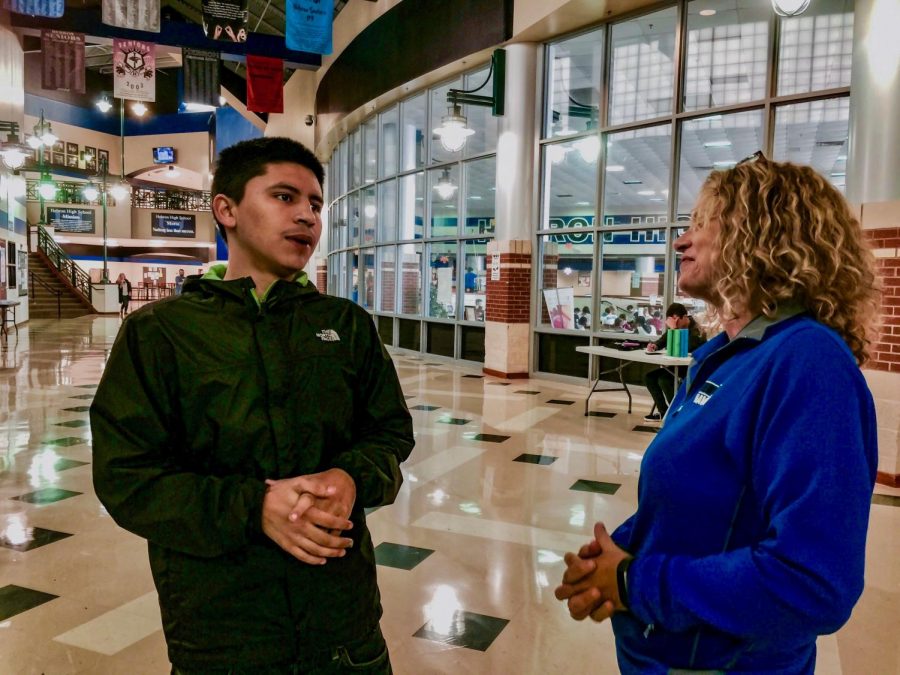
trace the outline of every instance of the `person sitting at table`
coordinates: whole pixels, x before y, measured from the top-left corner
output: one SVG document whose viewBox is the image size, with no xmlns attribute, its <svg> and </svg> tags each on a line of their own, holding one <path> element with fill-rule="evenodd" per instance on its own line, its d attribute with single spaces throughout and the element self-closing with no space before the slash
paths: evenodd
<svg viewBox="0 0 900 675">
<path fill-rule="evenodd" d="M 635 320 L 635 332 L 640 335 L 649 335 L 651 336 L 656 335 L 655 329 L 648 322 L 646 318 L 642 315 L 638 315 Z"/>
<path fill-rule="evenodd" d="M 647 351 L 652 352 L 667 349 L 669 330 L 680 329 L 688 329 L 688 351 L 692 352 L 706 341 L 693 317 L 689 315 L 685 306 L 680 303 L 671 303 L 667 309 L 665 324 L 668 329 L 657 341 L 648 344 Z M 645 384 L 657 408 L 657 412 L 649 414 L 643 418 L 647 422 L 658 422 L 664 417 L 668 409 L 670 400 L 674 395 L 674 376 L 670 369 L 658 368 L 647 373 L 644 378 Z M 677 370 L 679 379 L 683 379 L 687 369 L 679 366 Z"/>
<path fill-rule="evenodd" d="M 616 328 L 622 331 L 627 332 L 633 332 L 634 328 L 633 323 L 631 319 L 627 317 L 626 313 L 620 313 L 616 322 Z"/>
<path fill-rule="evenodd" d="M 577 307 L 575 307 L 573 313 L 573 322 L 574 328 L 578 329 L 582 328 L 580 323 L 581 319 L 581 310 Z"/>
<path fill-rule="evenodd" d="M 613 327 L 616 325 L 616 321 L 617 317 L 612 307 L 607 307 L 601 319 L 601 322 L 604 327 Z"/>
<path fill-rule="evenodd" d="M 654 327 L 656 331 L 656 334 L 663 334 L 664 323 L 661 316 L 661 312 L 658 310 L 654 310 L 651 317 L 647 320 L 648 324 Z"/>
</svg>

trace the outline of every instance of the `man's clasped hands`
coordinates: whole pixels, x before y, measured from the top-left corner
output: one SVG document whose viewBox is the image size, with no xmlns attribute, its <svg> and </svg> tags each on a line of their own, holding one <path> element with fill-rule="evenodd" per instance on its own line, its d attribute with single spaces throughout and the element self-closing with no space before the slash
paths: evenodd
<svg viewBox="0 0 900 675">
<path fill-rule="evenodd" d="M 331 469 L 319 473 L 279 480 L 267 480 L 267 490 L 263 505 L 263 531 L 283 549 L 304 563 L 324 565 L 328 558 L 343 557 L 354 541 L 342 534 L 354 527 L 349 519 L 356 497 L 356 487 L 352 478 L 343 469 Z M 579 621 L 589 617 L 598 623 L 607 619 L 615 612 L 626 609 L 620 597 L 617 570 L 619 563 L 630 555 L 612 540 L 603 523 L 597 523 L 594 528 L 594 538 L 576 553 L 565 553 L 566 570 L 560 586 L 555 589 L 555 598 L 566 602 L 570 615 Z"/>
</svg>

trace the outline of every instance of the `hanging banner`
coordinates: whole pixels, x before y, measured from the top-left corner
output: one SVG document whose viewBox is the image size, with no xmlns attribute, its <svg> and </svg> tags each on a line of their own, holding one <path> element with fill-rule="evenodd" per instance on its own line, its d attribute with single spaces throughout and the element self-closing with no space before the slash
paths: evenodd
<svg viewBox="0 0 900 675">
<path fill-rule="evenodd" d="M 283 113 L 283 59 L 248 54 L 246 58 L 247 62 L 247 109 L 256 112 L 266 112 Z"/>
<path fill-rule="evenodd" d="M 4 0 L 4 8 L 15 13 L 44 17 L 54 18 L 58 18 L 63 16 L 65 4 L 64 0 Z"/>
<path fill-rule="evenodd" d="M 114 97 L 140 101 L 155 102 L 155 44 L 147 42 L 113 38 Z"/>
<path fill-rule="evenodd" d="M 319 0 L 286 0 L 285 38 L 287 49 L 327 55 L 332 53 L 333 3 Z"/>
<path fill-rule="evenodd" d="M 202 0 L 202 18 L 204 32 L 208 38 L 233 42 L 247 42 L 247 21 L 248 17 L 247 0 Z"/>
<path fill-rule="evenodd" d="M 42 88 L 46 90 L 66 90 L 80 94 L 85 94 L 85 34 L 66 31 L 54 30 L 41 30 L 42 79 Z"/>
<path fill-rule="evenodd" d="M 192 103 L 210 105 L 218 107 L 219 103 L 219 53 L 214 51 L 183 48 L 183 52 L 184 103 Z"/>
<path fill-rule="evenodd" d="M 160 5 L 159 0 L 102 0 L 102 23 L 122 28 L 152 32 L 160 32 Z"/>
</svg>

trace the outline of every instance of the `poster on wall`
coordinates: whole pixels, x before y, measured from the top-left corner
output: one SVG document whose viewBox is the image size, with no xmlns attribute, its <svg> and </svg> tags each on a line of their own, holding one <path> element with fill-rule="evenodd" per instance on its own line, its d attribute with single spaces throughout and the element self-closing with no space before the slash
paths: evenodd
<svg viewBox="0 0 900 675">
<path fill-rule="evenodd" d="M 91 234 L 95 232 L 94 209 L 55 207 L 47 207 L 47 218 L 51 226 L 58 232 Z"/>
<path fill-rule="evenodd" d="M 17 252 L 18 260 L 17 272 L 18 274 L 18 292 L 20 297 L 28 296 L 28 280 L 27 257 L 27 253 L 21 246 Z"/>
<path fill-rule="evenodd" d="M 194 238 L 196 235 L 196 219 L 195 215 L 177 214 L 151 213 L 151 236 L 156 236 L 186 238 Z"/>
<path fill-rule="evenodd" d="M 6 299 L 6 277 L 7 273 L 6 256 L 6 240 L 0 240 L 0 299 Z"/>
<path fill-rule="evenodd" d="M 543 293 L 552 328 L 570 329 L 575 327 L 573 319 L 574 309 L 574 288 L 564 288 L 544 289 Z"/>
</svg>

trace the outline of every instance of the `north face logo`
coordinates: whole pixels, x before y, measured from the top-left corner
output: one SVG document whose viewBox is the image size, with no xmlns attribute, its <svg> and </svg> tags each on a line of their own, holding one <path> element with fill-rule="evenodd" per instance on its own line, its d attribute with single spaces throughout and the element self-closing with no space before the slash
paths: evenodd
<svg viewBox="0 0 900 675">
<path fill-rule="evenodd" d="M 324 342 L 335 342 L 340 341 L 339 335 L 332 329 L 326 329 L 316 334 L 316 338 L 317 337 Z"/>
</svg>

